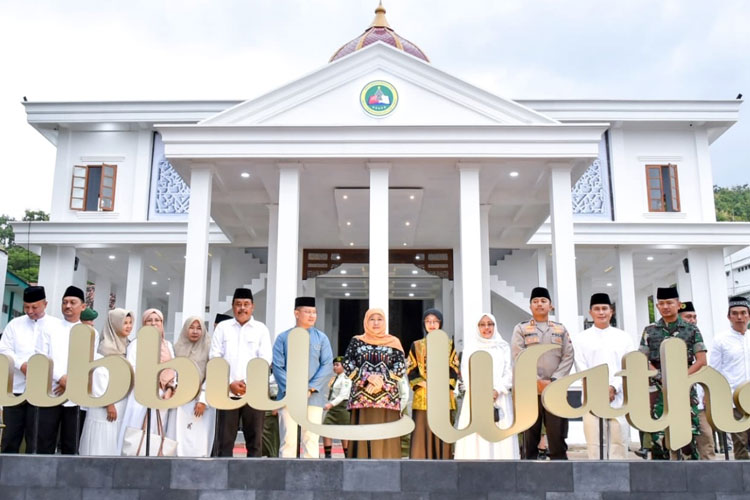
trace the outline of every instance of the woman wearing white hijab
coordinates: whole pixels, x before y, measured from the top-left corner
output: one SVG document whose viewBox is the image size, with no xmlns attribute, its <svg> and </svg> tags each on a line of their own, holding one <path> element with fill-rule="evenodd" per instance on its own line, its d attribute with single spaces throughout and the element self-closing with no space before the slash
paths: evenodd
<svg viewBox="0 0 750 500">
<path fill-rule="evenodd" d="M 470 418 L 469 404 L 470 400 L 470 393 L 468 364 L 472 354 L 477 351 L 485 351 L 492 357 L 493 371 L 493 388 L 494 406 L 499 419 L 495 424 L 501 428 L 507 428 L 511 426 L 513 421 L 511 391 L 513 378 L 510 350 L 510 346 L 497 332 L 495 328 L 496 322 L 495 317 L 489 313 L 485 313 L 479 319 L 477 332 L 476 351 L 464 352 L 462 358 L 461 369 L 463 380 L 466 385 L 466 393 L 464 398 L 457 428 L 464 428 L 468 425 Z M 518 459 L 520 454 L 516 435 L 498 442 L 489 442 L 474 433 L 457 441 L 455 447 L 455 459 Z"/>
<path fill-rule="evenodd" d="M 118 455 L 118 435 L 123 417 L 126 399 L 123 399 L 106 407 L 88 408 L 81 436 L 80 447 L 80 455 L 114 456 Z M 98 345 L 94 358 L 99 359 L 103 357 L 112 355 L 125 357 L 129 342 L 128 337 L 132 331 L 134 320 L 133 313 L 124 309 L 116 308 L 108 312 L 108 320 L 97 340 Z M 97 398 L 103 395 L 109 383 L 109 371 L 104 368 L 98 368 L 93 372 L 91 394 Z"/>
<path fill-rule="evenodd" d="M 127 400 L 123 422 L 121 426 L 118 438 L 118 454 L 122 453 L 123 443 L 126 430 L 129 426 L 141 430 L 148 409 L 141 405 L 135 398 L 135 391 L 131 391 Z M 164 318 L 162 312 L 156 309 L 147 309 L 142 316 L 142 326 L 152 326 L 160 332 L 162 340 L 160 362 L 168 361 L 175 356 L 172 344 L 164 338 Z M 171 421 L 174 417 L 174 410 L 153 410 L 151 421 L 151 433 L 156 434 L 158 430 L 156 411 L 160 413 L 165 435 L 169 438 L 174 440 L 174 426 Z M 160 397 L 164 399 L 171 398 L 176 388 L 176 374 L 173 369 L 162 370 L 159 376 Z M 129 344 L 127 351 L 127 359 L 131 364 L 135 373 L 137 346 L 137 338 Z M 155 456 L 158 450 L 155 446 L 150 453 Z"/>
<path fill-rule="evenodd" d="M 191 316 L 185 321 L 178 339 L 175 344 L 175 356 L 188 358 L 195 362 L 198 368 L 202 388 L 196 399 L 176 409 L 176 417 L 175 421 L 178 456 L 203 457 L 209 457 L 212 450 L 215 426 L 215 409 L 207 407 L 205 396 L 205 376 L 211 342 L 203 322 L 198 316 Z"/>
</svg>

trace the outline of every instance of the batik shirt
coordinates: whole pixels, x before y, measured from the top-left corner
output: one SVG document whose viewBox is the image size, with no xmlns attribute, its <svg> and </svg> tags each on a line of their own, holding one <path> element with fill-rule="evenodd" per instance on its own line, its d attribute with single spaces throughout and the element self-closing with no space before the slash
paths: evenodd
<svg viewBox="0 0 750 500">
<path fill-rule="evenodd" d="M 427 391 L 426 387 L 418 385 L 421 382 L 427 382 L 427 344 L 425 338 L 413 342 L 409 354 L 407 371 L 410 384 L 414 393 L 413 398 L 412 409 L 427 411 Z M 449 385 L 448 389 L 450 393 L 450 409 L 455 411 L 456 407 L 455 396 L 453 392 L 458 379 L 459 367 L 459 361 L 451 340 L 451 350 L 449 358 Z"/>
<path fill-rule="evenodd" d="M 344 355 L 343 366 L 346 374 L 353 381 L 349 398 L 348 409 L 380 408 L 400 411 L 399 380 L 405 375 L 406 367 L 404 353 L 400 350 L 387 346 L 379 346 L 366 343 L 353 337 Z M 375 394 L 370 394 L 365 391 L 368 377 L 374 374 L 380 375 L 383 379 L 384 383 L 382 390 Z"/>
</svg>

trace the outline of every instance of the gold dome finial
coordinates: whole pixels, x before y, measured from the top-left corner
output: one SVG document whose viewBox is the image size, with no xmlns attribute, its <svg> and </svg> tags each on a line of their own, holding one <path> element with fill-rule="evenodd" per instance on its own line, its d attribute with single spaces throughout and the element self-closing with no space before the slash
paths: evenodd
<svg viewBox="0 0 750 500">
<path fill-rule="evenodd" d="M 381 0 L 378 6 L 375 10 L 375 17 L 372 23 L 371 22 L 371 27 L 378 27 L 391 28 L 385 16 L 386 10 L 383 6 Z"/>
</svg>

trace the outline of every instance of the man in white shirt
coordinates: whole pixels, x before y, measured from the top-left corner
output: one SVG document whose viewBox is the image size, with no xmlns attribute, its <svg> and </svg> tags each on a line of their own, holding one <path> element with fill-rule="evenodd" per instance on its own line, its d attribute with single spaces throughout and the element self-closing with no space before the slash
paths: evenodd
<svg viewBox="0 0 750 500">
<path fill-rule="evenodd" d="M 44 286 L 32 286 L 25 289 L 23 295 L 23 309 L 25 314 L 10 321 L 7 325 L 0 340 L 0 354 L 10 356 L 14 367 L 13 392 L 17 397 L 25 391 L 27 363 L 29 358 L 34 354 L 38 333 L 46 323 L 59 321 L 57 319 L 46 314 L 47 301 Z M 0 447 L 0 453 L 18 453 L 22 440 L 26 437 L 26 453 L 34 453 L 36 440 L 34 436 L 34 416 L 37 408 L 25 401 L 19 405 L 5 407 L 3 416 L 5 426 Z"/>
<path fill-rule="evenodd" d="M 239 288 L 234 291 L 232 306 L 234 319 L 221 322 L 217 325 L 211 340 L 210 359 L 220 357 L 226 360 L 230 366 L 230 382 L 229 387 L 230 397 L 238 399 L 244 396 L 248 383 L 254 383 L 246 380 L 247 364 L 252 359 L 260 357 L 270 364 L 272 359 L 272 346 L 269 331 L 264 324 L 252 318 L 254 307 L 251 289 Z M 262 440 L 264 417 L 264 412 L 246 405 L 234 410 L 218 410 L 218 457 L 232 457 L 234 444 L 241 419 L 248 457 L 260 457 L 262 453 Z"/>
<path fill-rule="evenodd" d="M 728 381 L 732 390 L 736 390 L 738 386 L 750 379 L 750 339 L 746 334 L 750 317 L 750 302 L 742 296 L 736 296 L 729 299 L 728 318 L 732 327 L 727 331 L 716 337 L 709 358 L 709 364 L 721 373 Z M 750 439 L 750 430 L 731 434 L 735 460 L 746 460 L 750 458 L 748 451 L 748 439 Z M 733 413 L 738 420 L 743 414 L 735 408 Z"/>
<path fill-rule="evenodd" d="M 41 330 L 37 338 L 36 352 L 44 355 L 53 361 L 52 384 L 52 392 L 58 396 L 65 392 L 67 380 L 69 343 L 71 328 L 80 323 L 80 316 L 86 307 L 84 292 L 79 287 L 69 286 L 64 293 L 61 305 L 61 309 L 64 319 Z M 79 440 L 85 414 L 81 415 L 79 406 L 71 401 L 67 401 L 62 405 L 39 409 L 38 454 L 54 454 L 57 447 L 57 439 L 59 434 L 62 454 L 77 454 Z"/>
<path fill-rule="evenodd" d="M 636 350 L 630 334 L 609 324 L 614 313 L 610 299 L 607 293 L 594 293 L 590 300 L 590 314 L 595 324 L 572 338 L 574 347 L 577 370 L 583 371 L 605 363 L 609 368 L 609 399 L 612 407 L 617 408 L 622 406 L 623 402 L 622 378 L 613 375 L 621 370 L 621 358 L 628 353 Z M 627 459 L 629 427 L 624 417 L 616 419 L 607 419 L 604 424 L 605 439 L 603 441 L 608 452 L 603 456 L 614 459 Z M 599 434 L 599 418 L 590 413 L 583 416 L 584 429 L 589 459 L 598 459 L 600 455 Z"/>
</svg>

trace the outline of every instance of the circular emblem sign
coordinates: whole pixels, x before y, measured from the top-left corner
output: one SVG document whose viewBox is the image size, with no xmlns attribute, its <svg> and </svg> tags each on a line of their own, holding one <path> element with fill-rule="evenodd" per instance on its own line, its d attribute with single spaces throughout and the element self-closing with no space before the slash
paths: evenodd
<svg viewBox="0 0 750 500">
<path fill-rule="evenodd" d="M 368 114 L 378 117 L 382 117 L 391 113 L 395 108 L 398 102 L 398 94 L 394 86 L 385 81 L 374 81 L 367 84 L 362 90 L 360 96 L 360 101 L 363 108 Z"/>
</svg>

